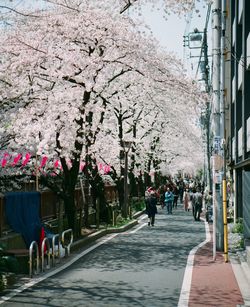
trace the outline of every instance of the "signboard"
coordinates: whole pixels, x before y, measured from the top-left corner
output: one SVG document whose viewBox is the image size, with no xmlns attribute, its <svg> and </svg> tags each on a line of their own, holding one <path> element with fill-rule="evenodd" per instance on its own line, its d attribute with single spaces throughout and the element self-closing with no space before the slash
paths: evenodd
<svg viewBox="0 0 250 307">
<path fill-rule="evenodd" d="M 219 155 L 215 155 L 214 157 L 213 155 L 213 167 L 215 171 L 218 171 L 222 169 L 223 167 L 223 157 Z"/>
<path fill-rule="evenodd" d="M 213 144 L 214 154 L 218 154 L 220 152 L 221 148 L 221 137 L 219 136 L 215 136 L 214 139 Z"/>
</svg>

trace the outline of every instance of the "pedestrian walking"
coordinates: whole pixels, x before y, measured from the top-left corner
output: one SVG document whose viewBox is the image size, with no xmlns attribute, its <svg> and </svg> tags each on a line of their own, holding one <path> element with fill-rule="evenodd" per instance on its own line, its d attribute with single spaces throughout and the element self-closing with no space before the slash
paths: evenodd
<svg viewBox="0 0 250 307">
<path fill-rule="evenodd" d="M 209 223 L 213 221 L 213 202 L 212 191 L 208 191 L 210 192 L 206 192 L 205 195 L 204 199 L 205 205 L 205 211 L 206 209 L 205 213 L 206 221 Z"/>
<path fill-rule="evenodd" d="M 167 212 L 168 214 L 172 214 L 172 210 L 174 197 L 173 193 L 171 192 L 169 187 L 168 187 L 166 192 L 165 195 L 165 203 L 167 208 Z"/>
<path fill-rule="evenodd" d="M 188 209 L 188 211 L 192 210 L 192 199 L 193 193 L 192 189 L 189 188 L 188 190 L 189 194 Z"/>
<path fill-rule="evenodd" d="M 177 186 L 175 186 L 173 192 L 174 199 L 173 200 L 173 208 L 177 208 L 177 204 L 179 195 L 179 191 Z"/>
<path fill-rule="evenodd" d="M 183 196 L 184 202 L 184 209 L 185 211 L 189 211 L 188 207 L 189 207 L 190 196 L 189 193 L 188 189 L 185 189 Z"/>
<path fill-rule="evenodd" d="M 155 215 L 157 212 L 157 199 L 155 191 L 151 191 L 150 196 L 147 200 L 146 203 L 146 212 L 148 215 L 148 226 L 154 226 L 155 222 Z"/>
<path fill-rule="evenodd" d="M 202 194 L 200 190 L 200 188 L 198 188 L 194 196 L 195 200 L 194 201 L 195 205 L 194 212 L 194 217 L 195 221 L 200 221 L 200 216 L 202 209 L 203 198 Z"/>
<path fill-rule="evenodd" d="M 185 190 L 183 181 L 181 181 L 179 185 L 179 189 L 180 203 L 183 203 L 184 198 L 184 194 Z"/>
<path fill-rule="evenodd" d="M 154 189 L 151 187 L 147 187 L 145 191 L 145 200 L 147 200 L 150 196 L 150 192 Z"/>
<path fill-rule="evenodd" d="M 193 188 L 191 193 L 190 194 L 190 198 L 192 206 L 192 212 L 194 220 L 196 220 L 195 211 L 196 195 L 196 188 Z"/>
</svg>

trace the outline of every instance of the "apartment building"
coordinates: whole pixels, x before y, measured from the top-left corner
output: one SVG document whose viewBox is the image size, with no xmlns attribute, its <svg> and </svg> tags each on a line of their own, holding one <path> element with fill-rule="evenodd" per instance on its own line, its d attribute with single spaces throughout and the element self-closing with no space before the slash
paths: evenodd
<svg viewBox="0 0 250 307">
<path fill-rule="evenodd" d="M 226 120 L 226 139 L 227 153 L 226 155 L 228 172 L 231 180 L 234 192 L 234 197 L 235 219 L 243 217 L 244 229 L 244 234 L 245 238 L 250 238 L 250 0 L 227 0 L 227 24 L 225 34 L 226 54 L 225 58 L 226 106 L 226 112 L 225 116 Z"/>
</svg>

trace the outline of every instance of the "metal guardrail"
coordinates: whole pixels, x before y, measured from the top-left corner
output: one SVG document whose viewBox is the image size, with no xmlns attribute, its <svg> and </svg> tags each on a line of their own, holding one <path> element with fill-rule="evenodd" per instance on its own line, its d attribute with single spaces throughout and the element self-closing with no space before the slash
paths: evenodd
<svg viewBox="0 0 250 307">
<path fill-rule="evenodd" d="M 55 234 L 52 238 L 52 265 L 55 266 L 55 257 L 58 256 L 60 262 L 60 245 L 59 234 Z M 56 245 L 56 239 L 58 239 L 58 243 Z M 57 249 L 56 251 L 56 247 L 57 245 Z"/>
<path fill-rule="evenodd" d="M 67 257 L 70 253 L 70 247 L 73 242 L 73 233 L 72 229 L 68 229 L 64 231 L 63 230 L 62 237 L 62 244 L 63 248 L 65 248 L 66 255 Z M 66 234 L 70 234 L 70 240 L 68 244 L 66 244 L 65 236 Z"/>
<path fill-rule="evenodd" d="M 45 271 L 44 264 L 44 257 L 45 253 L 46 253 L 48 257 L 48 263 L 47 267 L 50 268 L 50 246 L 49 239 L 46 237 L 45 237 L 42 242 L 41 249 L 41 271 L 43 272 Z M 46 245 L 47 251 L 45 252 L 44 251 L 45 243 Z"/>
<path fill-rule="evenodd" d="M 38 245 L 36 241 L 32 241 L 30 245 L 29 252 L 29 276 L 32 277 L 33 275 L 33 253 L 35 247 L 36 257 L 36 269 L 38 274 L 39 270 L 39 252 Z"/>
<path fill-rule="evenodd" d="M 52 266 L 55 266 L 55 258 L 58 257 L 60 262 L 60 243 L 65 250 L 65 255 L 70 255 L 70 248 L 73 242 L 73 233 L 72 229 L 66 229 L 62 234 L 62 236 L 61 243 L 59 238 L 59 234 L 57 234 L 53 235 L 52 240 L 52 251 L 51 253 L 49 239 L 50 238 L 46 237 L 44 238 L 41 245 L 41 272 L 45 272 L 45 253 L 47 256 L 47 267 L 49 270 L 50 266 L 50 257 L 52 257 Z M 36 241 L 33 241 L 30 246 L 29 251 L 29 274 L 30 278 L 32 278 L 34 270 L 33 271 L 34 264 L 33 260 L 34 256 L 34 252 L 35 250 L 36 260 L 36 271 L 37 275 L 39 272 L 39 268 L 40 264 L 39 259 L 39 249 L 38 245 Z M 45 249 L 45 245 L 46 247 L 46 252 Z M 56 240 L 58 240 L 57 242 L 56 244 Z"/>
</svg>

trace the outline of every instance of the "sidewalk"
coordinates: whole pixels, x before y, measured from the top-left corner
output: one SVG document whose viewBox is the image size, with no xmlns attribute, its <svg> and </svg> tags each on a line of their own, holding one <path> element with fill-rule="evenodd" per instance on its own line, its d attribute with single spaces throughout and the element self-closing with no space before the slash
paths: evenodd
<svg viewBox="0 0 250 307">
<path fill-rule="evenodd" d="M 250 306 L 250 269 L 243 258 L 241 259 L 236 255 L 229 255 L 229 262 L 225 264 L 224 260 L 223 253 L 217 252 L 215 261 L 213 261 L 213 244 L 211 240 L 209 242 L 198 249 L 194 256 L 191 286 L 189 297 L 189 303 L 186 307 L 229 307 Z M 99 238 L 109 233 L 110 234 L 118 232 L 122 232 L 136 225 L 138 221 L 134 220 L 127 225 L 118 229 L 101 230 L 91 233 L 83 239 L 72 244 L 72 254 L 68 257 L 61 259 L 61 263 L 57 266 L 51 269 L 51 271 L 44 273 L 30 280 L 27 276 L 21 280 L 13 288 L 22 287 L 26 288 L 24 284 L 35 282 L 37 278 L 38 280 L 47 274 L 53 275 L 53 271 L 57 271 L 60 267 L 68 265 L 77 255 L 80 248 L 90 246 Z M 212 240 L 212 225 L 209 228 Z M 138 218 L 141 213 L 133 217 Z"/>
<path fill-rule="evenodd" d="M 225 307 L 246 306 L 250 306 L 250 302 L 249 298 L 250 292 L 250 283 L 245 276 L 243 268 L 237 258 L 229 255 L 229 262 L 225 264 L 223 253 L 217 252 L 215 261 L 213 261 L 213 242 L 210 241 L 198 250 L 196 254 L 195 254 L 191 288 L 189 300 L 189 307 L 196 307 L 201 306 L 214 307 L 221 306 Z M 212 227 L 210 224 L 210 234 L 212 231 Z"/>
</svg>

